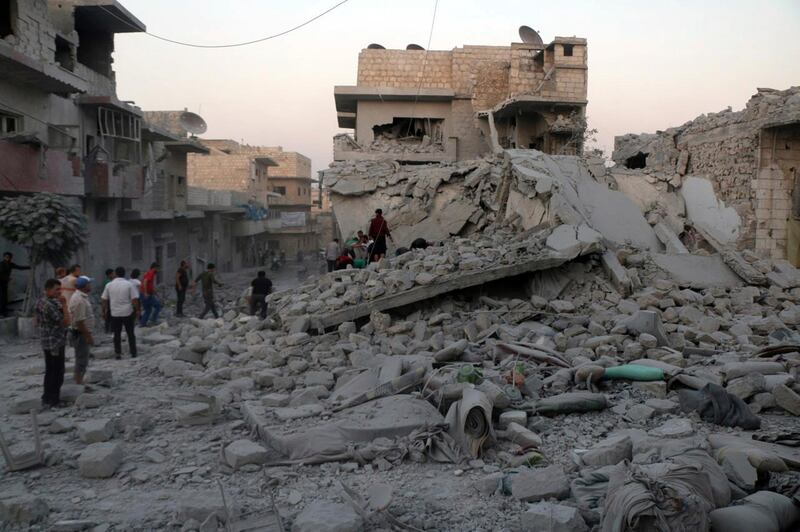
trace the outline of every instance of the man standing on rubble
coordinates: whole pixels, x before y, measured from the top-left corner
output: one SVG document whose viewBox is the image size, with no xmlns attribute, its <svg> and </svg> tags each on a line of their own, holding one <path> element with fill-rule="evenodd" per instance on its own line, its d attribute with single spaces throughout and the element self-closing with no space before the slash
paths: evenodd
<svg viewBox="0 0 800 532">
<path fill-rule="evenodd" d="M 334 271 L 337 258 L 339 257 L 340 249 L 339 242 L 338 238 L 334 238 L 326 247 L 325 256 L 327 264 L 327 271 L 330 272 Z"/>
<path fill-rule="evenodd" d="M 56 279 L 49 279 L 45 282 L 44 296 L 38 300 L 35 309 L 35 313 L 40 335 L 41 343 L 45 358 L 45 371 L 43 387 L 42 405 L 46 407 L 57 407 L 60 402 L 60 389 L 63 384 L 65 368 L 65 350 L 67 326 L 69 322 L 69 312 L 65 298 L 61 293 L 61 283 Z"/>
<path fill-rule="evenodd" d="M 394 243 L 394 241 L 389 229 L 388 223 L 382 215 L 382 209 L 376 209 L 374 218 L 370 222 L 368 233 L 369 237 L 374 241 L 370 256 L 370 262 L 380 261 L 385 256 L 387 249 L 386 239 L 387 235 Z"/>
<path fill-rule="evenodd" d="M 157 324 L 159 315 L 162 305 L 157 295 L 156 288 L 157 275 L 159 270 L 159 263 L 153 262 L 150 268 L 144 275 L 142 279 L 141 292 L 141 298 L 143 310 L 140 320 L 140 326 L 146 327 L 152 316 L 152 325 Z"/>
<path fill-rule="evenodd" d="M 249 308 L 250 314 L 253 317 L 260 308 L 260 316 L 262 320 L 266 318 L 268 307 L 266 300 L 267 295 L 272 291 L 272 281 L 266 277 L 266 271 L 258 271 L 257 276 L 251 283 L 252 291 Z"/>
<path fill-rule="evenodd" d="M 198 281 L 201 283 L 204 302 L 204 308 L 199 318 L 203 319 L 208 312 L 211 311 L 215 319 L 219 317 L 218 314 L 214 299 L 214 285 L 223 286 L 220 282 L 216 280 L 215 273 L 216 271 L 215 264 L 209 263 L 205 272 L 201 273 L 195 280 L 192 286 L 193 291 L 196 286 Z"/>
<path fill-rule="evenodd" d="M 21 266 L 12 262 L 13 255 L 9 252 L 4 252 L 2 262 L 0 262 L 0 317 L 7 317 L 7 312 L 8 296 L 12 270 L 29 270 L 30 266 Z"/>
<path fill-rule="evenodd" d="M 68 304 L 68 308 L 71 319 L 70 335 L 71 343 L 75 350 L 74 379 L 76 384 L 83 384 L 85 374 L 88 367 L 90 347 L 94 345 L 92 333 L 94 325 L 94 315 L 89 297 L 92 279 L 82 275 L 76 282 L 76 291 Z"/>
<path fill-rule="evenodd" d="M 189 286 L 189 270 L 188 263 L 184 260 L 182 260 L 176 273 L 175 282 L 175 286 L 177 298 L 176 313 L 176 317 L 184 317 L 183 308 L 186 296 L 186 292 Z"/>
<path fill-rule="evenodd" d="M 117 360 L 121 359 L 121 331 L 124 326 L 126 331 L 131 357 L 135 358 L 137 354 L 134 327 L 139 311 L 139 294 L 130 280 L 125 279 L 125 268 L 120 266 L 115 269 L 115 278 L 106 285 L 101 298 L 104 309 L 108 307 L 111 317 L 114 349 Z"/>
</svg>

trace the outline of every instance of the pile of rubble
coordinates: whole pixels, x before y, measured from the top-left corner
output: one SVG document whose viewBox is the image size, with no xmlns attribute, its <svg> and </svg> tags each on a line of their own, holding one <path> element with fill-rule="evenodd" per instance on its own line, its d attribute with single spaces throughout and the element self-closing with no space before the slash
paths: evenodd
<svg viewBox="0 0 800 532">
<path fill-rule="evenodd" d="M 442 223 L 442 243 L 370 264 L 365 270 L 341 270 L 270 297 L 270 314 L 266 321 L 244 314 L 233 301 L 221 319 L 171 321 L 142 331 L 143 357 L 114 366 L 109 347 L 96 348 L 89 388 L 65 385 L 65 399 L 75 402 L 75 410 L 40 415 L 36 423 L 47 432 L 41 453 L 34 455 L 47 469 L 2 474 L 0 516 L 12 526 L 69 529 L 141 528 L 186 530 L 251 529 L 310 531 L 376 528 L 399 530 L 513 529 L 532 530 L 724 530 L 790 530 L 798 520 L 800 413 L 800 273 L 784 261 L 769 261 L 720 246 L 702 254 L 689 254 L 664 220 L 647 220 L 635 202 L 615 189 L 601 163 L 511 149 L 501 157 L 468 163 L 407 168 L 389 163 L 348 163 L 335 167 L 339 179 L 326 180 L 338 195 L 392 210 L 395 235 Z M 7 422 L 15 428 L 10 447 L 25 444 L 27 413 L 39 398 L 22 392 L 40 368 L 20 364 L 9 376 Z M 108 510 L 130 499 L 138 506 L 115 515 Z M 62 502 L 64 492 L 81 494 Z"/>
</svg>

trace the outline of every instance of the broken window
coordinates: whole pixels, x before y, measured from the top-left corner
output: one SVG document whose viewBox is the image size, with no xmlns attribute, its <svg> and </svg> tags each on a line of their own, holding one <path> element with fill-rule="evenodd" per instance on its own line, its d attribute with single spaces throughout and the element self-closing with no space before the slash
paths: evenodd
<svg viewBox="0 0 800 532">
<path fill-rule="evenodd" d="M 637 154 L 626 159 L 624 167 L 631 169 L 641 169 L 646 167 L 646 162 L 648 154 L 642 152 L 638 152 Z"/>
<path fill-rule="evenodd" d="M 372 128 L 374 137 L 373 148 L 378 148 L 389 145 L 400 145 L 406 148 L 416 149 L 423 148 L 442 148 L 444 133 L 444 119 L 426 118 L 394 117 L 392 123 L 376 125 Z"/>
<path fill-rule="evenodd" d="M 574 45 L 570 44 L 564 44 L 563 47 L 563 55 L 566 56 L 573 56 L 573 49 Z"/>
<path fill-rule="evenodd" d="M 72 46 L 69 41 L 57 35 L 55 39 L 55 61 L 63 68 L 72 72 L 74 68 L 74 61 L 73 57 Z"/>
<path fill-rule="evenodd" d="M 273 186 L 272 188 L 273 192 L 280 194 L 283 196 L 287 195 L 286 194 L 286 187 L 284 186 Z"/>
<path fill-rule="evenodd" d="M 139 235 L 133 235 L 131 238 L 131 261 L 139 261 L 143 260 L 143 237 L 140 233 Z"/>
<path fill-rule="evenodd" d="M 109 202 L 105 201 L 95 201 L 95 221 L 100 222 L 108 222 L 109 218 Z"/>
<path fill-rule="evenodd" d="M 23 122 L 22 117 L 15 115 L 0 113 L 0 134 L 16 133 L 23 129 Z"/>
<path fill-rule="evenodd" d="M 115 161 L 120 161 L 136 163 L 140 160 L 141 123 L 139 118 L 133 115 L 102 107 L 98 111 L 98 128 L 105 141 L 104 145 L 112 155 Z"/>
<path fill-rule="evenodd" d="M 84 29 L 78 29 L 79 45 L 77 51 L 77 58 L 78 62 L 96 72 L 106 77 L 112 77 L 112 70 L 113 34 L 108 32 L 98 31 L 91 31 Z M 76 24 L 76 28 L 80 28 L 91 27 L 91 21 L 81 21 L 84 16 L 80 10 L 76 10 L 75 14 Z"/>
<path fill-rule="evenodd" d="M 17 6 L 15 0 L 0 0 L 0 38 L 15 34 L 16 19 L 17 17 Z"/>
</svg>

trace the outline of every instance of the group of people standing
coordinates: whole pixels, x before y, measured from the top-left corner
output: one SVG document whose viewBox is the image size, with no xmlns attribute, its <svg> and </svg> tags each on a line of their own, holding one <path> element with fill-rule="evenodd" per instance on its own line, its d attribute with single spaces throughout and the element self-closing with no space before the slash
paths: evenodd
<svg viewBox="0 0 800 532">
<path fill-rule="evenodd" d="M 388 223 L 384 217 L 382 209 L 376 209 L 374 217 L 370 220 L 367 234 L 359 230 L 355 238 L 345 243 L 345 246 L 341 246 L 338 238 L 334 238 L 326 247 L 325 254 L 328 272 L 346 268 L 350 265 L 357 267 L 365 267 L 368 263 L 379 261 L 387 254 L 387 237 L 394 242 Z"/>
<path fill-rule="evenodd" d="M 43 406 L 49 407 L 58 406 L 65 373 L 65 350 L 68 343 L 75 348 L 75 382 L 82 385 L 89 361 L 90 347 L 96 344 L 93 336 L 95 317 L 90 297 L 94 280 L 82 274 L 81 266 L 76 264 L 67 269 L 57 267 L 55 277 L 46 281 L 43 295 L 36 303 L 35 314 L 45 359 L 44 391 L 42 397 Z M 162 306 L 162 300 L 157 289 L 160 265 L 154 262 L 140 279 L 141 271 L 133 269 L 127 279 L 124 266 L 106 270 L 100 297 L 106 332 L 113 334 L 113 346 L 116 359 L 122 359 L 122 329 L 126 332 L 130 356 L 135 359 L 138 355 L 135 331 L 136 324 L 142 327 L 157 324 Z M 211 311 L 216 319 L 218 314 L 214 298 L 214 285 L 222 286 L 216 278 L 216 268 L 212 263 L 190 284 L 190 271 L 187 261 L 181 261 L 175 276 L 175 287 L 177 298 L 176 317 L 185 317 L 183 312 L 187 291 L 200 282 L 205 306 L 200 319 Z"/>
</svg>

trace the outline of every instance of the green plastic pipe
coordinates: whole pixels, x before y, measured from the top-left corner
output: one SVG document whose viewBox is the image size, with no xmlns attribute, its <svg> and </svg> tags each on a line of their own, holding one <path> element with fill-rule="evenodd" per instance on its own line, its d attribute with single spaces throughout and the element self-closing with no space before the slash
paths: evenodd
<svg viewBox="0 0 800 532">
<path fill-rule="evenodd" d="M 653 381 L 664 380 L 664 374 L 662 369 L 648 366 L 633 364 L 628 364 L 620 366 L 605 368 L 603 379 L 624 379 L 636 381 Z"/>
</svg>

